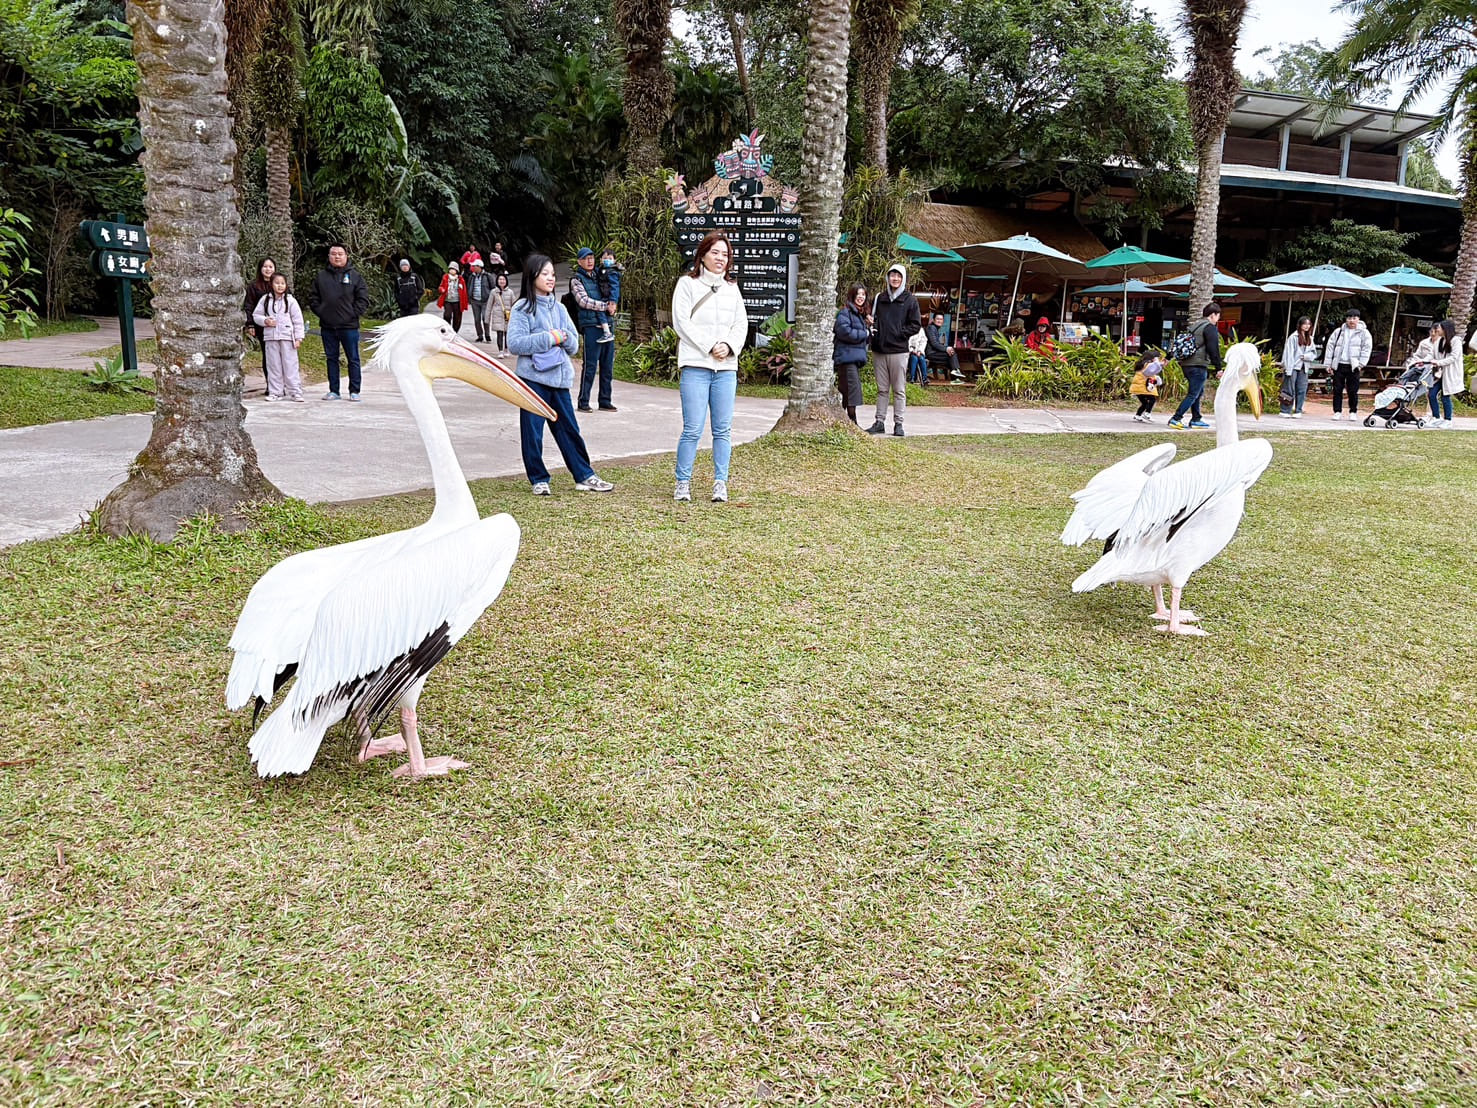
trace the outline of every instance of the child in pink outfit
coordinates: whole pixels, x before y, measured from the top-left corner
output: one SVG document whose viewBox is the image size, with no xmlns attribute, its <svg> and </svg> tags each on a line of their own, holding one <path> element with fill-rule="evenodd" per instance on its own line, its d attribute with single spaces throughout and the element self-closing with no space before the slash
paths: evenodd
<svg viewBox="0 0 1477 1108">
<path fill-rule="evenodd" d="M 304 402 L 297 351 L 305 335 L 305 325 L 299 304 L 288 290 L 285 275 L 278 273 L 272 277 L 270 291 L 259 300 L 253 313 L 254 320 L 263 330 L 264 367 L 267 384 L 267 401 L 290 399 L 295 402 Z"/>
</svg>

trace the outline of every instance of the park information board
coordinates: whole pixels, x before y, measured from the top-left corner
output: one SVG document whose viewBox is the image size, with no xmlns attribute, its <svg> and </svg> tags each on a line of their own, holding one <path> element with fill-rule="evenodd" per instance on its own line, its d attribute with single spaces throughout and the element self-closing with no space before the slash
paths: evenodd
<svg viewBox="0 0 1477 1108">
<path fill-rule="evenodd" d="M 716 176 L 690 192 L 682 175 L 668 177 L 667 188 L 673 204 L 675 229 L 685 264 L 690 266 L 698 244 L 712 230 L 727 233 L 734 250 L 733 274 L 742 292 L 751 323 L 757 324 L 778 311 L 793 320 L 796 271 L 801 232 L 797 190 L 774 181 L 769 175 L 774 159 L 762 153 L 763 135 L 756 130 L 736 140 L 732 148 L 714 160 Z"/>
</svg>

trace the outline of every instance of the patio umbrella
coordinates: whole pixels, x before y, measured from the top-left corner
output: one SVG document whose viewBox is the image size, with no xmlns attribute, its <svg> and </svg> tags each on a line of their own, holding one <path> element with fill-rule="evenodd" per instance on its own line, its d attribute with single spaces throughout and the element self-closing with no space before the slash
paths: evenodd
<svg viewBox="0 0 1477 1108">
<path fill-rule="evenodd" d="M 1452 289 L 1452 283 L 1425 275 L 1412 267 L 1398 266 L 1367 278 L 1371 282 L 1394 292 L 1396 297 L 1387 352 L 1387 365 L 1394 354 L 1393 342 L 1401 294 L 1408 293 Z"/>
<path fill-rule="evenodd" d="M 1079 291 L 1079 295 L 1100 294 L 1124 294 L 1138 296 L 1173 297 L 1186 295 L 1175 291 L 1160 288 L 1138 279 L 1130 279 L 1126 281 L 1094 286 Z"/>
<path fill-rule="evenodd" d="M 957 264 L 964 264 L 965 258 L 955 251 L 935 246 L 910 234 L 902 233 L 897 238 L 896 247 L 914 263 L 924 265 L 947 262 Z"/>
<path fill-rule="evenodd" d="M 1306 288 L 1269 281 L 1258 282 L 1259 293 L 1268 300 L 1286 295 L 1288 312 L 1286 329 L 1289 334 L 1292 330 L 1292 307 L 1295 300 L 1300 297 L 1306 299 L 1309 292 Z M 1355 294 L 1351 292 L 1334 291 L 1326 295 L 1329 300 L 1344 298 Z"/>
<path fill-rule="evenodd" d="M 1342 267 L 1330 263 L 1301 270 L 1270 276 L 1260 283 L 1265 288 L 1268 283 L 1294 286 L 1307 291 L 1318 291 L 1320 295 L 1314 323 L 1315 335 L 1321 318 L 1321 309 L 1326 293 L 1337 292 L 1345 295 L 1358 293 L 1375 294 L 1390 294 L 1393 290 L 1367 280 Z"/>
<path fill-rule="evenodd" d="M 1122 282 L 1126 285 L 1130 277 L 1141 277 L 1155 275 L 1175 270 L 1188 263 L 1186 259 L 1172 257 L 1125 245 L 1107 254 L 1084 263 L 1088 269 L 1118 270 Z M 1122 349 L 1127 352 L 1128 322 L 1128 295 L 1126 287 L 1123 294 Z"/>
<path fill-rule="evenodd" d="M 971 260 L 1002 260 L 1015 261 L 1016 267 L 1014 282 L 1008 310 L 1013 311 L 1020 284 L 1021 273 L 1028 258 L 1032 260 L 1032 271 L 1065 278 L 1084 272 L 1084 264 L 1077 258 L 1051 247 L 1027 232 L 1002 240 L 962 245 L 956 249 Z M 963 272 L 961 271 L 960 295 L 962 299 Z M 1063 295 L 1065 301 L 1065 279 Z"/>
<path fill-rule="evenodd" d="M 1213 273 L 1213 290 L 1224 291 L 1233 295 L 1238 291 L 1258 290 L 1258 285 L 1215 269 Z M 1177 277 L 1153 282 L 1156 287 L 1163 289 L 1172 289 L 1183 290 L 1188 296 L 1188 290 L 1192 282 L 1192 275 L 1187 273 Z"/>
</svg>

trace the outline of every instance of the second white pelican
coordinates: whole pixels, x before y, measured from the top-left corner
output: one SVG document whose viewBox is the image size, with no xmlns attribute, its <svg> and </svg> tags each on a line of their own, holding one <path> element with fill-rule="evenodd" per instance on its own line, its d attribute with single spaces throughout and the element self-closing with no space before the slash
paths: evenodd
<svg viewBox="0 0 1477 1108">
<path fill-rule="evenodd" d="M 1062 534 L 1062 542 L 1075 546 L 1095 538 L 1106 542 L 1102 558 L 1072 583 L 1073 592 L 1090 591 L 1106 583 L 1122 581 L 1151 587 L 1156 601 L 1155 618 L 1168 621 L 1161 629 L 1184 635 L 1206 634 L 1191 623 L 1197 617 L 1180 609 L 1181 594 L 1188 578 L 1230 543 L 1245 512 L 1245 495 L 1271 461 L 1273 451 L 1266 439 L 1238 440 L 1236 401 L 1240 391 L 1248 392 L 1256 419 L 1261 417 L 1260 354 L 1251 342 L 1230 347 L 1214 402 L 1217 447 L 1171 466 L 1176 447 L 1167 443 L 1141 451 L 1099 473 L 1075 498 L 1078 505 Z M 1171 588 L 1171 604 L 1165 608 L 1162 588 Z"/>
</svg>

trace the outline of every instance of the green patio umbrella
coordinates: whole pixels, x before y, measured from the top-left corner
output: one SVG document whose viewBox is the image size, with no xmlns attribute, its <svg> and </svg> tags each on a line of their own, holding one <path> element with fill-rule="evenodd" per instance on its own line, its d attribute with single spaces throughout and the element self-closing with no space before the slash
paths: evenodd
<svg viewBox="0 0 1477 1108">
<path fill-rule="evenodd" d="M 1185 259 L 1154 253 L 1140 248 L 1125 245 L 1107 254 L 1083 263 L 1089 269 L 1117 270 L 1125 286 L 1130 278 L 1152 276 L 1175 271 L 1189 262 Z M 1128 291 L 1124 287 L 1121 347 L 1127 353 L 1128 321 Z"/>
<path fill-rule="evenodd" d="M 961 265 L 966 259 L 960 254 L 952 250 L 938 247 L 909 234 L 903 233 L 897 237 L 897 248 L 916 264 L 952 263 Z"/>
<path fill-rule="evenodd" d="M 1393 342 L 1401 294 L 1429 291 L 1448 290 L 1453 287 L 1450 282 L 1431 277 L 1411 267 L 1398 266 L 1367 278 L 1370 282 L 1395 292 L 1396 297 L 1387 352 L 1387 365 L 1394 354 Z"/>
</svg>

